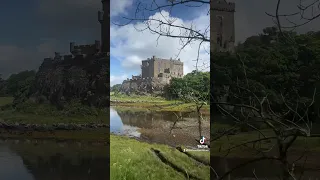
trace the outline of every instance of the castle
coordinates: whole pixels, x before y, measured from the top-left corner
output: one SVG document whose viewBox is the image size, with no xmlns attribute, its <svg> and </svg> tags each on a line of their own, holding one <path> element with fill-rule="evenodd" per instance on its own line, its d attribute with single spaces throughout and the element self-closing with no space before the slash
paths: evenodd
<svg viewBox="0 0 320 180">
<path fill-rule="evenodd" d="M 183 78 L 183 62 L 180 61 L 180 59 L 176 60 L 172 59 L 164 59 L 153 56 L 153 57 L 146 60 L 142 60 L 141 69 L 141 74 L 137 76 L 132 76 L 132 79 L 128 79 L 123 81 L 120 91 L 129 93 L 132 92 L 150 92 L 148 93 L 158 92 L 162 91 L 165 85 L 169 83 L 172 78 Z"/>
<path fill-rule="evenodd" d="M 180 59 L 176 60 L 172 59 L 164 59 L 154 56 L 151 58 L 146 59 L 148 60 L 142 60 L 141 69 L 141 75 L 136 76 L 132 76 L 131 80 L 144 79 L 151 79 L 156 78 L 166 80 L 166 82 L 169 82 L 171 78 L 181 78 L 183 75 L 183 62 L 180 61 Z"/>
<path fill-rule="evenodd" d="M 44 61 L 61 60 L 68 60 L 73 58 L 74 57 L 79 56 L 83 56 L 82 57 L 95 55 L 99 54 L 103 55 L 109 52 L 110 34 L 110 27 L 109 29 L 110 20 L 109 16 L 110 12 L 110 3 L 106 0 L 102 0 L 102 11 L 98 11 L 98 21 L 100 22 L 101 26 L 101 42 L 97 40 L 96 40 L 94 44 L 81 45 L 77 45 L 73 42 L 70 42 L 70 53 L 72 54 L 66 54 L 68 55 L 61 56 L 61 54 L 57 52 L 55 52 L 55 57 L 53 58 L 45 58 Z"/>
<path fill-rule="evenodd" d="M 183 76 L 183 62 L 180 61 L 180 59 L 176 60 L 170 59 L 162 59 L 154 56 L 151 58 L 146 59 L 148 60 L 144 60 L 142 61 L 141 70 L 141 74 L 142 78 L 155 77 L 162 77 L 166 78 L 179 77 L 179 78 Z"/>
<path fill-rule="evenodd" d="M 235 8 L 235 3 L 226 2 L 226 0 L 211 0 L 211 5 L 210 9 L 211 9 L 210 17 L 211 21 L 211 25 L 210 29 L 211 29 L 210 35 L 211 41 L 211 50 L 212 52 L 217 51 L 224 51 L 234 52 L 235 44 L 235 22 L 234 18 Z"/>
</svg>

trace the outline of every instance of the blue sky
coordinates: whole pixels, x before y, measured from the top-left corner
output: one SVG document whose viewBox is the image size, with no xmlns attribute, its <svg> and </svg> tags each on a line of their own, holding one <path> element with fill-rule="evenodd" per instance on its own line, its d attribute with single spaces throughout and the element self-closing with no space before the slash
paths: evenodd
<svg viewBox="0 0 320 180">
<path fill-rule="evenodd" d="M 140 21 L 136 21 L 123 27 L 114 24 L 125 24 L 129 21 L 123 17 L 133 18 L 137 7 L 137 1 L 133 0 L 121 1 L 117 1 L 111 0 L 111 46 L 110 52 L 111 56 L 110 64 L 111 64 L 110 80 L 112 85 L 120 83 L 125 79 L 131 77 L 131 75 L 136 75 L 140 74 L 140 66 L 141 61 L 154 55 L 161 58 L 175 58 L 181 45 L 179 45 L 179 39 L 175 38 L 160 38 L 158 45 L 156 40 L 158 36 L 150 33 L 150 31 L 139 32 L 133 27 L 147 27 Z M 169 17 L 176 18 L 179 25 L 183 24 L 189 28 L 191 21 L 200 28 L 197 29 L 204 29 L 210 25 L 208 12 L 209 8 L 209 5 L 203 5 L 200 7 L 193 7 L 191 8 L 184 5 L 176 6 L 169 14 L 169 9 L 163 9 L 162 14 L 166 14 Z M 195 53 L 197 48 L 196 44 L 200 42 L 195 42 L 195 45 L 193 45 L 180 54 L 179 58 L 185 63 L 185 73 L 187 73 L 194 69 L 192 59 L 192 58 L 196 58 Z M 158 17 L 154 19 L 161 18 L 158 11 L 144 11 L 146 17 L 153 16 Z M 204 60 L 208 61 L 210 56 L 208 53 L 204 52 L 202 58 Z M 167 0 L 157 0 L 158 5 L 163 4 L 167 4 Z M 143 1 L 144 5 L 148 5 L 150 8 L 151 1 Z M 207 43 L 206 48 L 209 49 L 209 43 Z M 142 17 L 140 13 L 138 17 Z M 113 15 L 112 11 L 115 11 Z"/>
<path fill-rule="evenodd" d="M 147 31 L 142 33 L 135 31 L 134 27 L 147 27 L 142 24 L 134 21 L 135 25 L 132 24 L 122 27 L 111 25 L 111 42 L 112 46 L 110 51 L 111 55 L 111 74 L 110 79 L 111 85 L 122 82 L 123 79 L 130 78 L 132 74 L 136 75 L 140 74 L 140 70 L 139 66 L 142 60 L 155 55 L 162 58 L 166 58 L 175 57 L 178 51 L 179 46 L 179 39 L 169 38 L 161 38 L 156 47 L 157 35 L 153 35 Z M 240 41 L 244 41 L 247 37 L 260 34 L 263 28 L 273 26 L 274 24 L 273 19 L 266 15 L 266 12 L 274 14 L 277 2 L 277 0 L 260 1 L 252 0 L 243 1 L 237 0 L 228 0 L 236 3 L 235 22 L 235 33 L 236 43 Z M 170 12 L 166 9 L 161 13 L 177 19 L 179 25 L 184 25 L 189 26 L 191 22 L 195 25 L 197 30 L 204 30 L 209 25 L 208 6 L 194 7 L 187 7 L 184 5 L 179 5 Z M 122 23 L 124 20 L 122 17 L 132 17 L 136 9 L 136 0 L 111 0 L 111 12 L 115 11 L 110 20 Z M 192 46 L 185 49 L 179 56 L 184 63 L 184 75 L 194 69 L 194 60 L 197 53 L 197 42 L 194 42 Z M 300 0 L 283 0 L 280 6 L 280 13 L 287 14 L 298 11 L 297 6 Z M 313 22 L 297 30 L 301 32 L 319 29 L 320 25 L 320 18 Z M 210 45 L 207 44 L 203 46 L 201 56 L 202 63 L 208 63 L 210 55 L 204 51 L 209 49 Z M 158 12 L 147 13 L 145 17 L 153 16 L 162 19 Z M 167 3 L 167 0 L 156 0 L 157 4 Z M 150 6 L 152 0 L 141 0 Z M 291 18 L 291 21 L 297 22 L 297 19 Z M 287 23 L 282 21 L 283 24 Z M 204 70 L 210 70 L 208 68 Z"/>
</svg>

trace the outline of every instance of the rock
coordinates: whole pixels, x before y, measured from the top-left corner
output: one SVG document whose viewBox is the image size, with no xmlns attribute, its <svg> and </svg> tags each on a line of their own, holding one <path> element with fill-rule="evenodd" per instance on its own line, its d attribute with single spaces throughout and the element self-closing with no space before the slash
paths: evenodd
<svg viewBox="0 0 320 180">
<path fill-rule="evenodd" d="M 66 103 L 78 98 L 84 104 L 100 107 L 105 107 L 109 105 L 109 101 L 105 101 L 109 98 L 109 84 L 107 84 L 109 76 L 108 73 L 107 60 L 107 56 L 97 55 L 96 55 L 85 58 L 77 57 L 71 59 L 58 61 L 45 59 L 37 72 L 34 84 L 30 89 L 29 98 L 35 98 L 39 102 L 43 102 L 48 101 L 60 108 L 63 108 Z"/>
</svg>

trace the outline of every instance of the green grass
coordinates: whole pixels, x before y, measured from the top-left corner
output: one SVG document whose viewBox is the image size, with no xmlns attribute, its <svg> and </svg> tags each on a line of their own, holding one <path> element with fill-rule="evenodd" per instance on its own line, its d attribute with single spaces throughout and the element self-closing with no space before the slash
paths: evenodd
<svg viewBox="0 0 320 180">
<path fill-rule="evenodd" d="M 46 124 L 51 125 L 49 124 L 66 123 L 73 123 L 77 124 L 90 123 L 107 123 L 107 119 L 108 115 L 107 113 L 104 114 L 102 113 L 97 116 L 84 116 L 78 115 L 70 116 L 56 115 L 58 116 L 49 115 L 45 115 L 29 113 L 23 113 L 12 110 L 7 110 L 5 111 L 0 111 L 0 119 L 5 122 L 12 123 L 16 123 L 16 122 L 20 123 L 35 124 Z"/>
<path fill-rule="evenodd" d="M 133 95 L 127 96 L 129 95 L 118 94 L 110 93 L 110 99 L 111 101 L 115 100 L 120 101 L 134 101 L 136 100 L 142 102 L 161 102 L 168 101 L 165 98 L 161 97 L 147 96 Z"/>
<path fill-rule="evenodd" d="M 152 148 L 160 150 L 163 155 L 171 162 L 184 169 L 187 173 L 200 178 L 201 179 L 210 179 L 210 168 L 207 166 L 197 164 L 193 159 L 191 159 L 186 155 L 182 153 L 175 149 L 165 145 L 153 144 L 149 144 L 125 137 L 112 135 L 110 137 L 110 150 L 111 148 L 110 157 L 110 161 L 111 179 L 123 180 L 134 179 L 154 180 L 171 179 L 180 180 L 178 179 L 184 180 L 185 178 L 182 174 L 174 170 L 174 169 L 160 161 L 150 150 Z"/>
<path fill-rule="evenodd" d="M 191 111 L 196 109 L 196 107 L 194 103 L 183 103 L 182 101 L 174 100 L 166 100 L 166 99 L 162 97 L 145 96 L 131 95 L 133 96 L 122 95 L 116 94 L 118 95 L 114 95 L 110 96 L 110 100 L 113 102 L 117 101 L 119 103 L 114 103 L 110 105 L 112 105 L 121 107 L 121 109 L 132 109 L 133 106 L 136 111 L 144 111 L 147 109 L 155 111 Z M 209 114 L 210 110 L 210 106 L 208 105 L 204 105 L 201 111 L 205 114 Z"/>
<path fill-rule="evenodd" d="M 248 132 L 242 132 L 238 134 L 226 137 L 225 136 L 218 140 L 211 142 L 211 155 L 223 156 L 227 154 L 230 157 L 252 157 L 252 153 L 257 152 L 250 148 L 242 146 L 235 148 L 229 152 L 225 151 L 230 148 L 246 142 L 256 140 L 263 137 L 256 131 L 250 131 Z M 320 152 L 320 137 L 310 137 L 308 138 L 300 137 L 295 140 L 289 151 L 294 152 L 300 152 L 305 150 L 305 148 L 313 152 Z M 231 125 L 224 124 L 218 123 L 214 123 L 212 127 L 211 127 L 213 131 L 217 131 L 219 129 L 226 129 L 231 128 Z M 264 141 L 261 143 L 261 147 L 266 150 L 272 147 L 276 143 L 274 139 L 269 141 Z M 264 129 L 260 131 L 267 137 L 275 137 L 274 132 L 269 129 Z M 252 148 L 252 143 L 247 145 Z"/>
<path fill-rule="evenodd" d="M 50 140 L 54 140 L 83 141 L 90 142 L 105 143 L 109 141 L 109 130 L 106 128 L 100 128 L 102 129 L 88 130 L 81 130 L 71 131 L 63 130 L 59 130 L 52 132 L 39 132 L 35 131 L 31 132 L 24 132 L 12 131 L 8 132 L 5 130 L 0 130 L 1 136 L 1 137 L 11 139 L 37 139 Z"/>
<path fill-rule="evenodd" d="M 10 104 L 13 102 L 13 97 L 0 97 L 0 107 L 3 106 Z"/>
<path fill-rule="evenodd" d="M 77 102 L 67 105 L 64 110 L 59 110 L 55 107 L 49 104 L 39 104 L 32 102 L 29 101 L 19 104 L 14 108 L 10 106 L 4 107 L 0 111 L 0 120 L 11 123 L 19 122 L 17 123 L 41 124 L 45 124 L 68 123 L 77 123 L 75 124 L 84 123 L 107 123 L 109 115 L 109 109 L 100 109 L 86 106 L 82 105 Z M 8 105 L 12 102 L 12 98 L 1 98 L 0 101 L 4 105 Z"/>
</svg>

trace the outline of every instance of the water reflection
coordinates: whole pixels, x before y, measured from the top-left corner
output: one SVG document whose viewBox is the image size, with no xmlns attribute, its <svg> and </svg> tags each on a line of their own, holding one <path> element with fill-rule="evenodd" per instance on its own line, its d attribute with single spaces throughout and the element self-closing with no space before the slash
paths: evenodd
<svg viewBox="0 0 320 180">
<path fill-rule="evenodd" d="M 118 109 L 110 108 L 110 128 L 112 133 L 130 136 L 134 136 L 152 142 L 166 144 L 174 146 L 183 145 L 192 146 L 194 147 L 200 143 L 195 139 L 199 139 L 200 134 L 198 121 L 195 119 L 194 114 L 178 112 L 153 112 L 147 111 L 143 112 L 139 111 L 125 111 Z M 209 139 L 210 133 L 210 122 L 209 117 L 205 117 L 205 119 L 202 123 L 202 129 L 201 134 Z M 177 115 L 183 117 L 183 119 L 179 120 L 176 124 L 174 129 L 172 129 L 173 124 L 177 119 Z"/>
<path fill-rule="evenodd" d="M 8 141 L 4 143 L 0 143 L 0 169 L 1 179 L 10 180 L 72 180 L 104 179 L 109 178 L 109 160 L 106 156 L 107 152 L 106 151 L 107 147 L 101 145 L 96 147 L 91 145 L 90 150 L 83 143 L 79 149 L 79 143 L 69 144 L 71 143 L 59 143 L 47 141 L 44 143 L 34 143 L 30 141 L 16 143 L 12 141 Z M 84 152 L 82 148 L 86 149 Z"/>
<path fill-rule="evenodd" d="M 129 136 L 140 137 L 140 135 L 139 128 L 135 126 L 128 125 L 123 123 L 121 118 L 117 112 L 117 111 L 111 108 L 110 111 L 110 132 L 117 134 L 124 134 Z"/>
<path fill-rule="evenodd" d="M 3 178 L 7 180 L 34 180 L 33 176 L 24 165 L 23 160 L 20 156 L 10 150 L 6 145 L 2 144 L 0 144 L 0 171 L 1 179 Z"/>
</svg>

